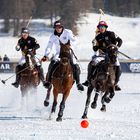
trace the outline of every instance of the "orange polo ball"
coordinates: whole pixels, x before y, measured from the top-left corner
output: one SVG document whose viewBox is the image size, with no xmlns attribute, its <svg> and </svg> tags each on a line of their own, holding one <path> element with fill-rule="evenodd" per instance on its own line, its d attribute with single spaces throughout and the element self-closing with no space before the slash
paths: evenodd
<svg viewBox="0 0 140 140">
<path fill-rule="evenodd" d="M 89 122 L 87 120 L 83 120 L 82 122 L 81 120 L 81 127 L 83 128 L 87 128 L 89 126 Z"/>
</svg>

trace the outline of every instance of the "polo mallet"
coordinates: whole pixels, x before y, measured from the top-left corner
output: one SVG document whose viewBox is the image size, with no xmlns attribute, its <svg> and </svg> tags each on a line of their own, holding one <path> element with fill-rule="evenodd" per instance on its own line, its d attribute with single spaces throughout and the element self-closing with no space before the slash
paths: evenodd
<svg viewBox="0 0 140 140">
<path fill-rule="evenodd" d="M 82 66 L 79 60 L 75 54 L 72 48 L 70 48 L 71 51 L 75 58 L 78 62 L 82 70 L 84 70 L 82 67 Z"/>
<path fill-rule="evenodd" d="M 31 15 L 27 23 L 26 27 L 27 29 L 32 19 L 32 17 Z"/>
<path fill-rule="evenodd" d="M 12 75 L 6 79 L 5 80 L 1 80 L 2 83 L 5 84 L 7 80 L 8 80 L 15 76 L 17 74 L 14 74 Z M 25 68 L 17 73 L 18 74 L 24 71 L 29 68 L 29 66 Z"/>
<path fill-rule="evenodd" d="M 134 59 L 127 55 L 119 51 L 117 52 L 119 53 L 129 59 L 135 60 Z"/>
<path fill-rule="evenodd" d="M 99 9 L 100 14 L 99 21 L 101 21 L 102 14 L 104 17 L 104 13 L 102 9 Z"/>
<path fill-rule="evenodd" d="M 98 23 L 99 21 L 100 23 L 102 16 L 104 16 L 105 15 L 102 9 L 99 9 L 100 14 L 99 19 Z M 95 37 L 97 36 L 99 31 L 97 27 L 96 29 L 95 33 Z M 92 42 L 93 44 L 95 42 L 95 38 L 94 38 Z"/>
</svg>

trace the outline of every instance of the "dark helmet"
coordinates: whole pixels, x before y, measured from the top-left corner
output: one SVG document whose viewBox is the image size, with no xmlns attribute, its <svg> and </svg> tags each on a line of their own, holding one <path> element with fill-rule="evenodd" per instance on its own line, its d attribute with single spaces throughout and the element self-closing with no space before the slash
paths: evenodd
<svg viewBox="0 0 140 140">
<path fill-rule="evenodd" d="M 97 26 L 98 29 L 100 26 L 105 26 L 107 29 L 108 26 L 106 22 L 104 21 L 100 21 Z"/>
<path fill-rule="evenodd" d="M 59 20 L 58 20 L 54 22 L 54 24 L 53 28 L 56 28 L 58 26 L 63 27 L 63 25 L 61 21 Z"/>
<path fill-rule="evenodd" d="M 21 30 L 21 33 L 28 33 L 29 35 L 29 29 L 27 27 L 23 27 Z"/>
</svg>

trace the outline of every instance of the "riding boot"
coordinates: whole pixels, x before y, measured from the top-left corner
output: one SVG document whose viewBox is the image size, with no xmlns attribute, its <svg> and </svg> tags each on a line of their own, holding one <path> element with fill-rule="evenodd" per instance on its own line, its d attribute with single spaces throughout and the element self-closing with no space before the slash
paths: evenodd
<svg viewBox="0 0 140 140">
<path fill-rule="evenodd" d="M 36 66 L 40 80 L 41 80 L 44 86 L 45 83 L 44 76 L 43 67 L 42 69 L 41 65 L 37 66 Z"/>
<path fill-rule="evenodd" d="M 116 70 L 115 75 L 116 76 L 115 83 L 115 89 L 116 91 L 120 91 L 122 89 L 116 84 L 118 84 L 121 74 L 121 67 L 120 66 L 116 66 Z"/>
<path fill-rule="evenodd" d="M 44 85 L 47 89 L 48 88 L 51 86 L 51 79 L 53 72 L 57 66 L 58 64 L 59 63 L 55 61 L 51 61 L 51 62 L 48 69 L 47 77 L 47 81 L 45 81 Z"/>
<path fill-rule="evenodd" d="M 16 72 L 15 70 L 16 74 L 16 80 L 13 84 L 12 82 L 12 85 L 17 88 L 19 87 L 20 77 L 20 73 L 19 73 L 21 70 L 21 66 L 19 65 L 16 66 Z"/>
<path fill-rule="evenodd" d="M 78 64 L 74 64 L 73 66 L 74 78 L 76 81 L 77 86 L 78 90 L 84 91 L 84 87 L 83 86 L 80 82 L 80 66 L 79 68 Z"/>
<path fill-rule="evenodd" d="M 83 83 L 81 84 L 88 87 L 90 82 L 89 82 L 92 76 L 93 71 L 94 73 L 95 67 L 96 66 L 92 65 L 92 61 L 90 61 L 90 63 L 88 65 L 88 69 L 87 80 Z"/>
</svg>

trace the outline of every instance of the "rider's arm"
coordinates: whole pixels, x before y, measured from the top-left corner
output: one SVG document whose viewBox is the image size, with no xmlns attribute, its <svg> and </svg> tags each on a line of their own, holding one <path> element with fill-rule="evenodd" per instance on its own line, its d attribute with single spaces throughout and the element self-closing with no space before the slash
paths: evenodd
<svg viewBox="0 0 140 140">
<path fill-rule="evenodd" d="M 111 38 L 113 38 L 117 44 L 116 44 L 119 48 L 122 44 L 122 39 L 113 32 L 111 32 Z"/>
<path fill-rule="evenodd" d="M 117 36 L 116 40 L 117 42 L 117 46 L 120 47 L 121 46 L 123 41 L 122 40 L 121 38 Z"/>
<path fill-rule="evenodd" d="M 35 50 L 39 48 L 40 48 L 40 46 L 37 41 L 38 40 L 34 39 L 33 44 L 34 44 L 34 48 Z"/>
<path fill-rule="evenodd" d="M 75 36 L 71 30 L 68 30 L 68 34 L 70 42 L 70 43 L 72 46 L 76 46 L 78 41 L 77 40 L 76 36 Z"/>
<path fill-rule="evenodd" d="M 18 43 L 15 48 L 17 52 L 18 51 L 20 50 L 20 47 Z"/>
<path fill-rule="evenodd" d="M 17 44 L 15 48 L 17 52 L 18 51 L 21 49 L 20 44 L 20 39 L 19 39 Z"/>
<path fill-rule="evenodd" d="M 51 36 L 47 45 L 47 47 L 46 47 L 44 56 L 48 58 L 49 58 L 49 56 L 51 52 L 53 45 L 53 37 Z"/>
<path fill-rule="evenodd" d="M 92 41 L 93 47 L 93 51 L 96 51 L 94 52 L 99 51 L 97 50 L 102 48 L 98 41 L 97 42 L 97 38 L 96 38 Z"/>
</svg>

